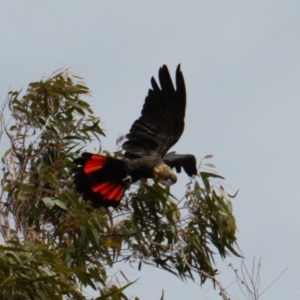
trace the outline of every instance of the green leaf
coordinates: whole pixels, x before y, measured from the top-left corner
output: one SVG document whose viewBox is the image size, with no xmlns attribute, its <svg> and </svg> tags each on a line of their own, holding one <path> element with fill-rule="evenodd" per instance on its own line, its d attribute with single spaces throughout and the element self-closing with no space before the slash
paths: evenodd
<svg viewBox="0 0 300 300">
<path fill-rule="evenodd" d="M 164 300 L 164 290 L 162 290 L 162 295 L 160 299 L 160 300 Z"/>
<path fill-rule="evenodd" d="M 211 177 L 225 179 L 225 178 L 220 175 L 214 173 L 206 172 L 200 172 L 200 175 L 205 178 Z"/>
<path fill-rule="evenodd" d="M 9 130 L 12 131 L 16 131 L 17 129 L 18 128 L 14 125 L 10 127 Z"/>
<path fill-rule="evenodd" d="M 55 203 L 52 199 L 48 197 L 44 197 L 43 199 L 42 197 L 42 200 L 46 206 L 47 207 L 50 209 L 52 209 L 55 204 Z"/>
<path fill-rule="evenodd" d="M 59 207 L 64 210 L 67 210 L 67 208 L 64 203 L 59 200 L 60 199 L 55 199 L 53 202 Z"/>
</svg>

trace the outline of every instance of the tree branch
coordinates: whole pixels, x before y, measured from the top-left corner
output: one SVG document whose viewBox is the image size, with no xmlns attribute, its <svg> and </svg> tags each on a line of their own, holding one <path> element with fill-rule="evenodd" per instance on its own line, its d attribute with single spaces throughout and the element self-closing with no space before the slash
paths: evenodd
<svg viewBox="0 0 300 300">
<path fill-rule="evenodd" d="M 201 270 L 190 265 L 187 260 L 185 255 L 181 248 L 181 255 L 186 265 L 192 270 L 198 273 L 199 273 L 204 276 L 211 279 L 218 287 L 220 292 L 221 297 L 222 295 L 223 300 L 230 300 L 227 295 L 226 290 L 222 285 L 220 281 L 215 277 L 217 276 L 213 276 L 209 274 L 208 273 Z"/>
</svg>

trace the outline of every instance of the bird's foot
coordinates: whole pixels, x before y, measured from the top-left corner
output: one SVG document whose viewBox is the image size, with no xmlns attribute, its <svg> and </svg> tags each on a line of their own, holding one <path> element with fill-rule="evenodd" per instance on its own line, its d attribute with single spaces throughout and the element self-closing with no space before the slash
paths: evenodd
<svg viewBox="0 0 300 300">
<path fill-rule="evenodd" d="M 132 177 L 128 175 L 129 176 L 125 177 L 122 181 L 125 183 L 127 190 L 129 188 L 132 182 Z"/>
</svg>

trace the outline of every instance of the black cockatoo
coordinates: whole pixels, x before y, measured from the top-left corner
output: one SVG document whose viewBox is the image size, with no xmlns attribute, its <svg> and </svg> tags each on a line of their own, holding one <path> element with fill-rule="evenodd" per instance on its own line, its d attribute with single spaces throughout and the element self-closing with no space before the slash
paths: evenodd
<svg viewBox="0 0 300 300">
<path fill-rule="evenodd" d="M 158 182 L 166 185 L 170 185 L 176 182 L 177 178 L 171 168 L 175 168 L 177 172 L 181 172 L 182 167 L 189 177 L 197 174 L 196 161 L 195 156 L 189 154 L 185 155 L 166 152 L 178 141 L 184 130 L 184 122 L 186 103 L 186 92 L 184 78 L 179 65 L 176 70 L 176 90 L 174 87 L 167 66 L 163 65 L 159 70 L 159 78 L 160 88 L 153 76 L 151 80 L 152 90 L 150 88 L 147 96 L 139 119 L 134 122 L 129 132 L 126 136 L 127 140 L 123 143 L 122 147 L 125 152 L 125 159 L 117 159 L 90 153 L 82 153 L 81 157 L 74 160 L 74 163 L 80 167 L 75 168 L 74 183 L 78 193 L 81 193 L 84 200 L 90 200 L 95 207 L 117 207 L 130 184 L 137 181 L 142 178 L 151 178 Z"/>
</svg>

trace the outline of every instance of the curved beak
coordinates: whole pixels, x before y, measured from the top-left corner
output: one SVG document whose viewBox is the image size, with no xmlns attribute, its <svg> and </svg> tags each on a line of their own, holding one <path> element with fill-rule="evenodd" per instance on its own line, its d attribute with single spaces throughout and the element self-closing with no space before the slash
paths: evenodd
<svg viewBox="0 0 300 300">
<path fill-rule="evenodd" d="M 174 181 L 171 179 L 167 179 L 165 183 L 166 186 L 170 186 L 176 183 L 176 181 Z"/>
</svg>

